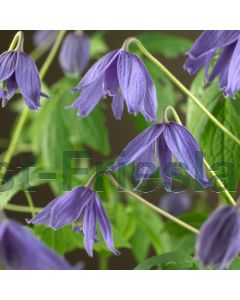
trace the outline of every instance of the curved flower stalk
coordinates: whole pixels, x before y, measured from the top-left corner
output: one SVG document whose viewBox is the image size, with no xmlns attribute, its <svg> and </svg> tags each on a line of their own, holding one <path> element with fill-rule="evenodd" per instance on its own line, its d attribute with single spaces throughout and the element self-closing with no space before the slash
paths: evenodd
<svg viewBox="0 0 240 300">
<path fill-rule="evenodd" d="M 91 67 L 78 85 L 73 90 L 73 92 L 82 91 L 79 97 L 69 108 L 77 108 L 79 116 L 88 116 L 102 98 L 106 97 L 108 95 L 112 97 L 112 107 L 113 113 L 116 119 L 121 119 L 124 108 L 124 100 L 126 103 L 129 114 L 137 115 L 139 112 L 149 121 L 156 121 L 157 103 L 157 99 L 156 90 L 152 80 L 146 68 L 140 59 L 135 55 L 122 49 L 119 49 L 111 52 L 103 57 Z"/>
<path fill-rule="evenodd" d="M 234 98 L 237 92 L 240 88 L 240 30 L 210 30 L 204 32 L 195 42 L 192 47 L 187 53 L 188 57 L 184 65 L 185 70 L 191 75 L 196 73 L 201 67 L 205 67 L 205 78 L 207 83 L 212 82 L 219 75 L 219 84 L 220 88 L 223 92 L 224 96 L 230 96 Z M 209 70 L 212 60 L 219 51 L 221 51 L 212 69 L 210 75 Z"/>
<path fill-rule="evenodd" d="M 214 212 L 203 225 L 200 231 L 197 242 L 196 250 L 197 256 L 201 262 L 203 266 L 212 265 L 220 269 L 226 268 L 231 262 L 240 252 L 240 214 L 239 207 L 227 206 L 222 208 L 221 208 Z"/>
<path fill-rule="evenodd" d="M 21 35 L 18 41 L 18 43 L 15 49 L 7 51 L 0 55 L 0 82 L 3 82 L 5 87 L 2 89 L 0 89 L 0 95 L 2 102 L 3 108 L 18 90 L 21 93 L 29 109 L 36 110 L 40 108 L 40 96 L 47 98 L 49 98 L 49 96 L 41 92 L 41 83 L 36 65 L 33 59 L 25 53 L 23 51 L 23 35 Z"/>
<path fill-rule="evenodd" d="M 172 161 L 173 155 L 182 164 L 190 176 L 194 178 L 204 186 L 208 186 L 209 183 L 203 167 L 203 159 L 198 145 L 196 141 L 189 131 L 184 127 L 174 122 L 170 122 L 166 123 L 160 123 L 153 125 L 145 130 L 134 139 L 127 145 L 113 165 L 109 169 L 113 171 L 125 166 L 126 166 L 135 161 L 136 165 L 141 164 L 143 165 L 140 182 L 153 174 L 158 166 L 160 167 L 162 180 L 166 190 L 171 190 L 172 179 L 171 176 L 172 172 L 176 172 L 176 170 L 172 170 Z"/>
<path fill-rule="evenodd" d="M 84 233 L 84 245 L 89 256 L 93 256 L 93 246 L 97 239 L 97 231 L 96 224 L 98 223 L 105 242 L 110 251 L 111 251 L 116 255 L 120 254 L 115 248 L 113 243 L 111 225 L 108 217 L 96 192 L 87 187 L 79 186 L 52 201 L 39 213 L 35 217 L 28 221 L 28 223 L 39 224 L 43 224 L 56 230 L 73 223 L 73 229 L 80 233 Z"/>
<path fill-rule="evenodd" d="M 6 219 L 0 222 L 0 262 L 6 269 L 21 270 L 59 270 L 76 269 L 73 267 L 71 267 L 65 259 L 59 256 L 53 251 L 46 246 L 26 229 L 23 228 L 22 225 L 15 221 Z"/>
<path fill-rule="evenodd" d="M 70 32 L 65 38 L 62 44 L 59 55 L 59 62 L 62 69 L 65 74 L 74 74 L 78 76 L 80 76 L 83 72 L 87 66 L 89 61 L 89 52 L 90 48 L 89 39 L 85 34 L 80 31 L 76 31 L 74 32 Z"/>
<path fill-rule="evenodd" d="M 160 208 L 174 216 L 178 216 L 189 210 L 191 206 L 191 199 L 188 195 L 187 193 L 168 193 L 161 197 L 159 205 Z"/>
</svg>

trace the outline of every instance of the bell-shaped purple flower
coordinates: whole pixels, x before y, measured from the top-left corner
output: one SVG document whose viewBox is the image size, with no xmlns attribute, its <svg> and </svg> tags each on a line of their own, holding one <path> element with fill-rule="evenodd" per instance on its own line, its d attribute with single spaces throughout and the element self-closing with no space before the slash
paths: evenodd
<svg viewBox="0 0 240 300">
<path fill-rule="evenodd" d="M 187 53 L 188 58 L 185 63 L 184 67 L 187 72 L 194 75 L 201 67 L 205 66 L 205 77 L 207 83 L 212 82 L 216 76 L 219 76 L 219 82 L 220 88 L 225 96 L 235 97 L 236 92 L 240 89 L 240 30 L 210 30 L 204 32 L 195 42 L 192 47 Z M 220 53 L 212 69 L 209 75 L 209 67 L 214 56 L 220 52 Z"/>
<path fill-rule="evenodd" d="M 80 76 L 87 66 L 89 61 L 89 41 L 88 37 L 84 34 L 76 31 L 77 32 L 72 32 L 68 34 L 64 40 L 60 51 L 59 58 L 59 62 L 61 67 L 65 74 L 75 74 L 79 76 Z"/>
<path fill-rule="evenodd" d="M 181 192 L 183 193 L 168 193 L 162 197 L 161 197 L 159 205 L 160 208 L 174 216 L 178 216 L 182 214 L 188 210 L 191 206 L 191 200 L 187 193 Z"/>
<path fill-rule="evenodd" d="M 200 231 L 197 242 L 196 250 L 197 256 L 203 266 L 212 265 L 219 269 L 223 269 L 227 267 L 235 257 L 239 254 L 240 250 L 240 214 L 239 207 L 227 206 L 216 210 L 203 225 Z"/>
<path fill-rule="evenodd" d="M 93 256 L 93 246 L 95 241 L 97 241 L 97 231 L 96 224 L 98 223 L 103 236 L 103 238 L 108 248 L 117 256 L 118 252 L 114 246 L 112 236 L 111 225 L 108 217 L 96 192 L 86 187 L 79 186 L 52 201 L 39 213 L 35 217 L 28 221 L 28 223 L 39 224 L 43 224 L 56 230 L 73 223 L 73 229 L 84 234 L 84 245 L 89 256 Z"/>
<path fill-rule="evenodd" d="M 22 51 L 7 51 L 0 55 L 0 82 L 3 82 L 5 87 L 4 89 L 0 89 L 0 96 L 2 100 L 3 108 L 18 90 L 21 93 L 29 109 L 36 110 L 40 108 L 40 96 L 44 97 L 49 98 L 47 95 L 41 92 L 41 84 L 37 67 L 33 59 Z"/>
<path fill-rule="evenodd" d="M 74 88 L 72 92 L 81 91 L 79 98 L 69 108 L 78 108 L 78 115 L 87 116 L 93 110 L 100 100 L 108 95 L 113 97 L 112 106 L 113 113 L 116 119 L 121 119 L 124 108 L 124 100 L 125 100 L 128 112 L 135 115 L 139 113 L 143 114 L 146 120 L 151 121 L 156 121 L 157 103 L 156 89 L 153 82 L 147 70 L 141 60 L 135 55 L 127 51 L 120 49 L 111 52 L 103 57 L 93 65 L 83 78 L 76 88 Z"/>
<path fill-rule="evenodd" d="M 50 249 L 34 236 L 26 229 L 22 227 L 22 225 L 15 221 L 6 219 L 0 222 L 0 263 L 7 269 L 30 270 L 61 270 L 72 269 L 65 259 L 57 255 L 54 251 Z"/>
<path fill-rule="evenodd" d="M 109 169 L 113 171 L 128 165 L 134 161 L 135 161 L 137 168 L 142 167 L 141 178 L 139 178 L 139 174 L 136 179 L 140 181 L 140 182 L 153 174 L 158 166 L 160 167 L 161 175 L 164 186 L 166 190 L 171 190 L 172 178 L 177 173 L 176 166 L 173 168 L 172 162 L 173 156 L 182 164 L 190 176 L 194 178 L 204 186 L 208 186 L 208 180 L 203 167 L 203 159 L 198 145 L 196 141 L 189 131 L 184 127 L 173 122 L 169 122 L 167 123 L 160 123 L 153 125 L 145 130 L 134 139 L 127 145 L 113 165 Z"/>
<path fill-rule="evenodd" d="M 46 49 L 50 48 L 54 43 L 56 39 L 58 31 L 56 30 L 38 30 L 34 32 L 33 39 L 34 46 L 40 46 Z"/>
</svg>

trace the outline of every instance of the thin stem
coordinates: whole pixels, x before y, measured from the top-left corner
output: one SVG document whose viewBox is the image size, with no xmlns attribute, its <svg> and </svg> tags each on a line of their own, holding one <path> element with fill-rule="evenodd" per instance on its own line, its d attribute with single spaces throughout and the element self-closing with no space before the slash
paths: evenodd
<svg viewBox="0 0 240 300">
<path fill-rule="evenodd" d="M 98 257 L 99 266 L 99 270 L 107 270 L 108 268 L 108 259 L 109 255 L 107 253 L 103 252 L 99 252 Z"/>
<path fill-rule="evenodd" d="M 217 184 L 221 187 L 223 192 L 231 204 L 236 205 L 236 203 L 235 201 L 229 192 L 226 188 L 223 183 L 218 177 L 216 173 L 211 169 L 211 167 L 205 158 L 203 158 L 203 161 L 206 168 L 209 173 L 213 175 L 214 179 L 215 179 Z M 183 125 L 175 109 L 171 106 L 167 106 L 164 112 L 165 118 L 167 118 L 167 114 L 170 110 L 175 120 L 178 124 Z"/>
<path fill-rule="evenodd" d="M 24 191 L 24 192 L 26 196 L 26 198 L 28 202 L 29 207 L 31 210 L 32 217 L 36 216 L 35 215 L 35 212 L 34 205 L 31 195 L 28 191 Z"/>
<path fill-rule="evenodd" d="M 5 174 L 6 174 L 8 164 L 9 164 L 15 151 L 16 147 L 17 144 L 23 128 L 28 118 L 30 110 L 26 107 L 25 107 L 18 121 L 12 136 L 9 146 L 7 150 L 4 158 L 4 162 L 6 166 L 1 168 L 0 171 L 3 180 Z M 60 31 L 56 39 L 55 43 L 48 56 L 39 73 L 41 81 L 43 79 L 55 56 L 60 46 L 66 31 Z"/>
<path fill-rule="evenodd" d="M 134 43 L 144 55 L 158 67 L 175 85 L 186 95 L 195 102 L 195 103 L 209 118 L 214 124 L 226 134 L 239 145 L 240 145 L 240 140 L 224 126 L 215 118 L 199 100 L 181 83 L 164 65 L 153 56 L 147 50 L 138 39 L 137 39 L 133 37 L 128 39 L 127 39 L 124 44 L 124 48 L 128 49 L 131 43 Z"/>
<path fill-rule="evenodd" d="M 13 204 L 7 204 L 5 205 L 4 206 L 4 210 L 15 211 L 13 212 L 28 213 L 32 213 L 32 209 L 28 206 L 25 206 Z M 34 207 L 34 211 L 35 213 L 40 212 L 43 208 L 38 207 Z"/>
<path fill-rule="evenodd" d="M 143 198 L 139 195 L 135 193 L 128 189 L 121 186 L 110 172 L 106 172 L 108 173 L 105 173 L 110 180 L 113 184 L 115 186 L 118 188 L 121 187 L 122 190 L 127 194 L 135 198 L 142 203 L 155 211 L 166 218 L 186 229 L 194 233 L 194 234 L 198 234 L 199 232 L 199 230 L 192 226 L 184 222 L 156 206 L 152 204 Z"/>
</svg>

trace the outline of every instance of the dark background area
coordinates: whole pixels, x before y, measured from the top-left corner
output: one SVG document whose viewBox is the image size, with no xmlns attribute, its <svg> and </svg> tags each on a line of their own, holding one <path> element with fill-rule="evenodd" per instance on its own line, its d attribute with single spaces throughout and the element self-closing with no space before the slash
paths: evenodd
<svg viewBox="0 0 240 300">
<path fill-rule="evenodd" d="M 129 115 L 125 112 L 121 121 L 116 121 L 113 116 L 113 115 L 109 105 L 106 111 L 107 117 L 107 126 L 109 130 L 109 137 L 111 145 L 111 156 L 121 151 L 131 139 L 135 137 L 136 133 L 130 120 Z M 192 77 L 183 70 L 184 56 L 182 56 L 175 59 L 165 59 L 162 57 L 158 57 L 161 61 L 176 77 L 180 79 L 182 83 L 189 87 L 191 83 Z M 127 37 L 138 35 L 141 31 L 108 31 L 106 34 L 106 40 L 110 50 L 120 48 L 122 44 Z M 8 108 L 0 108 L 1 131 L 0 138 L 4 138 L 9 139 L 11 136 L 11 128 L 17 115 Z M 137 264 L 129 251 L 123 249 L 120 256 L 110 258 L 110 269 L 132 269 Z M 82 250 L 70 254 L 67 258 L 73 263 L 83 260 L 87 269 L 98 269 L 98 264 L 97 255 L 93 258 L 89 258 L 85 252 Z M 49 188 L 44 187 L 40 187 L 34 195 L 34 203 L 38 206 L 42 206 L 54 198 Z M 57 57 L 51 66 L 45 78 L 46 85 L 50 85 L 63 76 L 63 74 L 58 64 L 58 60 Z M 1 53 L 7 50 L 13 38 L 15 31 L 1 31 L 0 34 L 1 41 L 0 48 Z M 160 31 L 189 38 L 193 41 L 198 37 L 201 31 L 174 31 Z M 34 47 L 32 41 L 33 31 L 24 31 L 25 37 L 25 41 L 24 46 L 26 53 L 30 53 Z M 18 214 L 11 212 L 7 212 L 7 215 L 23 222 L 25 218 L 30 216 L 24 214 Z M 13 200 L 12 203 L 23 203 L 26 205 L 23 194 L 19 193 Z M 101 162 L 105 159 L 95 153 L 90 153 L 90 155 L 95 162 Z M 148 196 L 151 201 L 158 201 L 160 196 L 159 190 L 158 193 L 153 192 L 153 195 Z M 45 56 L 36 63 L 39 69 L 44 60 Z M 12 165 L 12 169 L 16 168 L 17 161 L 15 160 Z M 95 32 L 91 31 L 84 32 L 90 36 Z"/>
</svg>

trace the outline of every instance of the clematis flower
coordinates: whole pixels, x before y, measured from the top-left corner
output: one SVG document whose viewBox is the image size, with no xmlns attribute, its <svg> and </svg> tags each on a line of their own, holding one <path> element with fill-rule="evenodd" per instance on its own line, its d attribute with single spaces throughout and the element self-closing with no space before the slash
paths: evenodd
<svg viewBox="0 0 240 300">
<path fill-rule="evenodd" d="M 208 186 L 208 180 L 205 173 L 203 165 L 203 159 L 198 145 L 196 141 L 189 131 L 184 127 L 173 122 L 166 123 L 160 123 L 153 125 L 145 130 L 134 139 L 127 145 L 113 165 L 108 169 L 114 171 L 135 161 L 136 165 L 143 161 L 143 166 L 141 176 L 141 181 L 147 178 L 153 174 L 158 166 L 160 166 L 162 180 L 166 190 L 170 190 L 172 180 L 171 175 L 176 175 L 177 171 L 175 167 L 172 171 L 172 162 L 173 156 L 182 164 L 190 176 L 194 178 L 204 186 Z M 150 163 L 153 167 L 149 167 Z"/>
<path fill-rule="evenodd" d="M 34 46 L 40 46 L 46 49 L 49 49 L 54 43 L 57 36 L 58 31 L 56 30 L 38 30 L 34 32 L 33 39 Z"/>
<path fill-rule="evenodd" d="M 107 247 L 117 256 L 118 252 L 115 248 L 113 242 L 110 222 L 98 196 L 97 193 L 86 187 L 79 186 L 66 193 L 66 194 L 57 198 L 51 202 L 39 213 L 35 217 L 28 221 L 28 223 L 39 224 L 43 224 L 56 230 L 70 224 L 73 224 L 73 229 L 80 233 L 84 233 L 84 245 L 89 256 L 93 256 L 93 246 L 97 239 L 97 233 L 96 224 L 98 223 Z"/>
<path fill-rule="evenodd" d="M 213 81 L 218 75 L 220 88 L 223 92 L 224 96 L 228 96 L 235 97 L 236 92 L 240 89 L 240 30 L 210 30 L 204 32 L 195 42 L 192 47 L 187 53 L 188 58 L 185 63 L 184 67 L 187 72 L 194 75 L 201 67 L 205 66 L 205 74 L 206 82 L 209 83 Z M 212 59 L 217 55 L 215 54 L 219 54 L 210 73 L 209 72 L 209 67 L 210 69 Z"/>
<path fill-rule="evenodd" d="M 41 92 L 41 84 L 37 67 L 33 59 L 22 51 L 7 51 L 0 55 L 0 82 L 4 83 L 5 88 L 0 89 L 0 97 L 2 101 L 3 108 L 14 95 L 18 90 L 22 95 L 29 109 L 36 110 L 40 108 L 40 95 L 46 98 L 50 98 L 47 95 Z"/>
<path fill-rule="evenodd" d="M 168 193 L 162 197 L 161 196 L 160 202 L 159 204 L 160 208 L 174 216 L 178 216 L 189 210 L 189 209 L 191 205 L 191 200 L 188 195 L 188 194 L 183 192 L 181 193 Z"/>
<path fill-rule="evenodd" d="M 147 70 L 141 60 L 135 55 L 127 51 L 120 49 L 111 52 L 103 57 L 91 67 L 78 85 L 78 86 L 73 89 L 73 92 L 81 91 L 79 98 L 69 108 L 78 108 L 78 115 L 85 116 L 89 115 L 101 99 L 108 95 L 112 97 L 112 107 L 113 113 L 116 119 L 121 119 L 124 108 L 124 100 L 125 102 L 129 113 L 135 115 L 142 113 L 146 120 L 151 121 L 156 121 L 157 101 L 156 90 L 152 80 Z"/>
<path fill-rule="evenodd" d="M 240 214 L 239 207 L 226 206 L 215 211 L 203 225 L 200 231 L 197 242 L 196 251 L 198 257 L 203 266 L 212 265 L 220 269 L 226 268 L 231 262 L 240 252 Z"/>
<path fill-rule="evenodd" d="M 72 32 L 68 34 L 64 40 L 60 51 L 59 58 L 59 62 L 61 67 L 65 74 L 73 74 L 80 76 L 87 66 L 89 61 L 89 41 L 88 37 L 84 34 L 80 32 L 76 31 L 77 32 Z"/>
<path fill-rule="evenodd" d="M 72 267 L 68 264 L 66 260 L 59 256 L 53 251 L 46 246 L 39 240 L 34 236 L 27 230 L 22 227 L 22 225 L 15 221 L 6 219 L 0 222 L 0 263 L 7 269 L 32 270 L 49 270 L 47 269 L 59 270 L 72 269 Z"/>
</svg>

